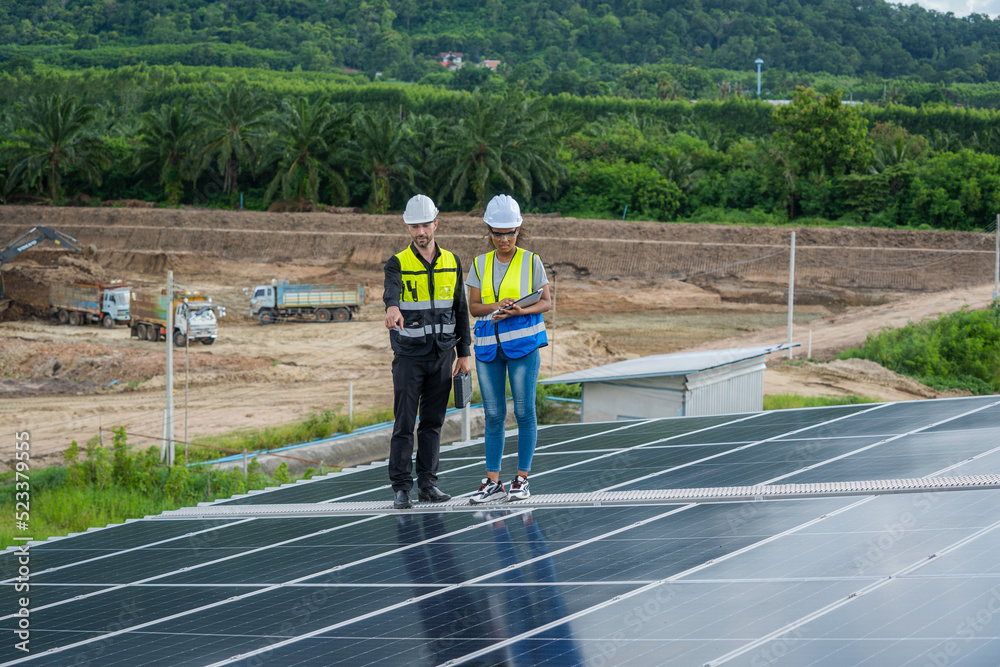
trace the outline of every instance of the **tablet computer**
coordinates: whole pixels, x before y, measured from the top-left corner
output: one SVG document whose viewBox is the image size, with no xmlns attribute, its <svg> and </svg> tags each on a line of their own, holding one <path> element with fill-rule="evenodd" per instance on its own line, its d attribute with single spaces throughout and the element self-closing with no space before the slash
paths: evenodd
<svg viewBox="0 0 1000 667">
<path fill-rule="evenodd" d="M 542 295 L 543 290 L 540 289 L 532 293 L 515 301 L 513 305 L 521 307 L 529 306 L 539 301 Z"/>
<path fill-rule="evenodd" d="M 522 307 L 531 305 L 538 302 L 540 300 L 543 290 L 540 289 L 532 293 L 515 301 L 514 304 Z M 487 315 L 483 317 L 487 319 L 491 318 L 498 313 L 502 312 L 506 308 L 498 308 Z"/>
</svg>

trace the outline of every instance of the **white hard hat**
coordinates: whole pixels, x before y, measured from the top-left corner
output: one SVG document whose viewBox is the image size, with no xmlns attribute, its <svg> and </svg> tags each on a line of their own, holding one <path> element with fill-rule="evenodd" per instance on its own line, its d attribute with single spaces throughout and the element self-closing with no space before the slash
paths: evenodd
<svg viewBox="0 0 1000 667">
<path fill-rule="evenodd" d="M 428 197 L 422 194 L 418 194 L 411 198 L 407 204 L 403 216 L 404 223 L 412 225 L 433 222 L 437 218 L 438 210 L 432 200 Z"/>
<path fill-rule="evenodd" d="M 487 206 L 484 217 L 484 221 L 492 227 L 505 229 L 506 228 L 519 227 L 522 223 L 522 218 L 518 203 L 510 196 L 501 194 L 493 197 Z"/>
</svg>

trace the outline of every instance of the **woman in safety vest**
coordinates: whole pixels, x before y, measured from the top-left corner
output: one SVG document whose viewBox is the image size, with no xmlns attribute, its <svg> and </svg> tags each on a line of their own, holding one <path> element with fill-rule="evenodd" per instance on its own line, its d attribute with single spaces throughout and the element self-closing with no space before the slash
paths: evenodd
<svg viewBox="0 0 1000 667">
<path fill-rule="evenodd" d="M 541 258 L 517 246 L 522 219 L 517 202 L 510 196 L 498 195 L 489 202 L 484 216 L 495 250 L 476 258 L 466 280 L 469 289 L 469 311 L 476 319 L 473 335 L 477 371 L 485 415 L 486 480 L 469 501 L 474 505 L 506 497 L 507 501 L 527 498 L 530 494 L 527 480 L 537 439 L 537 424 L 535 410 L 535 390 L 540 367 L 539 348 L 548 344 L 542 314 L 551 308 L 548 282 Z M 506 416 L 506 384 L 509 377 L 518 429 L 518 466 L 516 475 L 506 489 L 500 479 Z M 525 297 L 530 304 L 514 304 Z"/>
</svg>

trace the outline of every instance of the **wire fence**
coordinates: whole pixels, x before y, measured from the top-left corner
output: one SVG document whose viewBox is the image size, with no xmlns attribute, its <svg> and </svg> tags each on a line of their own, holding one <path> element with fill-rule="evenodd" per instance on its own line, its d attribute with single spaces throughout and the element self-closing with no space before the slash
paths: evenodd
<svg viewBox="0 0 1000 667">
<path fill-rule="evenodd" d="M 190 277 L 206 275 L 206 263 L 219 260 L 257 265 L 271 273 L 258 282 L 282 277 L 280 263 L 321 264 L 348 276 L 352 270 L 379 271 L 387 258 L 404 246 L 407 238 L 400 231 L 350 232 L 318 229 L 280 230 L 252 228 L 253 220 L 244 228 L 218 229 L 116 224 L 97 229 L 94 225 L 64 225 L 62 230 L 82 240 L 97 237 L 102 262 L 127 275 L 131 271 L 146 276 L 175 271 L 177 289 L 204 290 L 236 321 L 250 310 L 241 285 L 218 287 Z M 743 231 L 738 241 L 671 239 L 667 225 L 655 239 L 537 237 L 529 244 L 562 278 L 599 279 L 670 279 L 702 284 L 725 282 L 770 286 L 779 295 L 788 282 L 790 230 Z M 992 282 L 994 275 L 996 221 L 990 221 L 979 233 L 937 233 L 922 236 L 930 241 L 921 244 L 906 234 L 856 239 L 845 233 L 840 241 L 817 241 L 804 232 L 796 247 L 796 287 L 865 293 L 874 298 L 885 294 L 940 291 Z M 314 397 L 317 404 L 343 404 L 347 383 L 343 378 L 344 358 L 372 367 L 384 364 L 387 379 L 391 360 L 385 328 L 370 321 L 327 325 L 330 335 L 317 341 L 313 350 L 284 362 L 307 367 L 310 380 L 330 380 L 329 392 Z M 251 422 L 225 424 L 233 406 L 265 404 L 295 392 L 299 378 L 279 375 L 266 382 L 222 383 L 210 392 L 200 391 L 196 404 L 189 405 L 184 416 L 190 433 L 254 427 Z M 648 342 L 650 354 L 675 334 L 679 322 L 645 320 L 641 326 L 628 323 L 628 316 L 615 320 L 612 306 L 608 327 L 617 330 L 609 338 L 632 346 Z M 103 418 L 98 413 L 66 419 L 33 419 L 33 441 L 56 441 L 68 446 L 67 433 L 98 432 Z M 441 235 L 442 244 L 459 255 L 466 269 L 483 249 L 482 237 L 472 234 Z M 131 434 L 159 432 L 162 405 L 131 410 L 127 423 Z M 783 311 L 763 309 L 750 326 L 776 326 L 784 323 Z M 175 379 L 175 426 L 182 418 L 183 377 Z M 380 312 L 379 294 L 370 294 L 369 312 Z M 183 369 L 183 351 L 174 354 L 175 367 Z M 158 436 L 143 435 L 148 444 L 156 443 Z M 0 230 L 6 236 L 13 232 L 0 223 Z M 681 325 L 697 330 L 690 319 Z M 0 444 L 0 455 L 9 448 Z"/>
</svg>

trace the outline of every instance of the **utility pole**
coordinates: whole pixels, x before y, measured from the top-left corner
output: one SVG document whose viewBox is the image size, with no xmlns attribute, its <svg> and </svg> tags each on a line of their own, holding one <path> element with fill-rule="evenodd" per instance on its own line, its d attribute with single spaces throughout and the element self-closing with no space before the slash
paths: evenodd
<svg viewBox="0 0 1000 667">
<path fill-rule="evenodd" d="M 189 379 L 189 359 L 190 339 L 186 334 L 185 338 L 185 381 L 184 404 L 184 461 L 185 467 L 188 463 L 188 401 Z M 185 318 L 185 333 L 190 333 L 190 308 L 185 297 L 183 310 Z"/>
<path fill-rule="evenodd" d="M 792 359 L 793 316 L 794 296 L 795 258 L 796 233 L 792 230 L 791 237 L 790 252 L 789 275 L 788 302 L 788 317 L 787 321 L 788 343 L 788 359 Z"/>
<path fill-rule="evenodd" d="M 995 227 L 996 231 L 995 238 L 995 284 L 993 294 L 993 301 L 996 302 L 1000 296 L 1000 214 L 997 214 Z"/>
<path fill-rule="evenodd" d="M 552 305 L 552 309 L 551 320 L 552 330 L 548 336 L 550 351 L 550 376 L 554 376 L 554 358 L 555 354 L 554 341 L 554 334 L 556 326 L 556 291 L 555 287 L 556 271 L 553 266 L 546 264 L 545 267 L 552 273 L 552 280 L 550 286 L 550 293 Z"/>
<path fill-rule="evenodd" d="M 556 299 L 554 286 L 555 274 L 553 270 L 553 283 L 551 293 L 552 299 L 552 316 L 551 320 L 552 324 L 552 331 L 549 339 L 550 341 L 550 376 L 554 375 L 554 359 L 555 355 L 554 338 L 554 334 L 556 326 Z"/>
<path fill-rule="evenodd" d="M 166 332 L 165 340 L 166 344 L 166 404 L 165 437 L 167 441 L 167 466 L 173 466 L 175 454 L 174 449 L 174 411 L 173 388 L 173 309 L 174 278 L 172 270 L 167 271 Z"/>
</svg>

